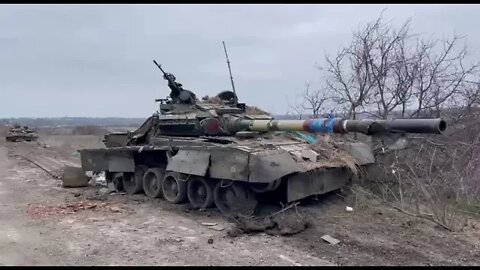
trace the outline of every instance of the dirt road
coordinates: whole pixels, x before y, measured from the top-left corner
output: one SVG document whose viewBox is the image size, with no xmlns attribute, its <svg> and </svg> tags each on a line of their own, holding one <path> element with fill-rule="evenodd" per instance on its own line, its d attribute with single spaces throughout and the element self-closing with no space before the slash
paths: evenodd
<svg viewBox="0 0 480 270">
<path fill-rule="evenodd" d="M 103 211 L 95 209 L 76 212 L 75 214 L 55 215 L 42 218 L 30 218 L 27 213 L 30 208 L 42 205 L 58 205 L 85 200 L 89 193 L 94 194 L 95 189 L 64 189 L 59 186 L 59 180 L 54 179 L 28 162 L 10 157 L 7 148 L 0 147 L 1 172 L 0 191 L 0 223 L 2 227 L 0 233 L 0 264 L 5 265 L 329 265 L 327 261 L 291 247 L 285 246 L 281 238 L 265 235 L 232 240 L 225 237 L 225 231 L 216 231 L 200 224 L 204 222 L 215 222 L 226 227 L 225 221 L 217 215 L 189 214 L 163 202 L 150 200 L 141 195 L 126 199 L 123 195 L 108 196 L 108 205 L 119 205 Z M 92 200 L 97 203 L 103 202 Z"/>
<path fill-rule="evenodd" d="M 455 233 L 447 232 L 425 221 L 412 218 L 378 205 L 372 205 L 363 210 L 345 211 L 346 200 L 334 194 L 299 207 L 302 214 L 311 216 L 313 227 L 293 236 L 285 237 L 268 235 L 264 233 L 238 236 L 233 238 L 226 235 L 226 231 L 232 226 L 214 209 L 203 212 L 190 210 L 184 205 L 171 205 L 161 200 L 151 200 L 142 195 L 129 196 L 120 194 L 98 195 L 98 187 L 65 189 L 60 186 L 60 180 L 53 178 L 31 163 L 21 159 L 16 154 L 29 155 L 33 158 L 49 157 L 59 162 L 78 163 L 78 156 L 73 155 L 72 149 L 50 147 L 46 148 L 34 143 L 8 144 L 3 141 L 0 145 L 0 247 L 0 265 L 7 265 L 476 265 L 480 264 L 480 234 L 478 229 L 473 228 L 467 232 Z M 331 245 L 320 239 L 323 234 L 328 234 L 340 240 L 339 244 Z M 218 231 L 201 223 L 217 223 Z"/>
</svg>

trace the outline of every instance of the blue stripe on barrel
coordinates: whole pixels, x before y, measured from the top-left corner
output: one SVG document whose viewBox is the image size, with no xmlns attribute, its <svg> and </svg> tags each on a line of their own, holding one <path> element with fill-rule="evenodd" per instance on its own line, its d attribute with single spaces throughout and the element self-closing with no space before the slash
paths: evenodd
<svg viewBox="0 0 480 270">
<path fill-rule="evenodd" d="M 335 119 L 313 119 L 309 120 L 305 120 L 307 121 L 308 131 L 312 132 L 323 133 L 333 133 L 333 128 L 335 121 Z"/>
</svg>

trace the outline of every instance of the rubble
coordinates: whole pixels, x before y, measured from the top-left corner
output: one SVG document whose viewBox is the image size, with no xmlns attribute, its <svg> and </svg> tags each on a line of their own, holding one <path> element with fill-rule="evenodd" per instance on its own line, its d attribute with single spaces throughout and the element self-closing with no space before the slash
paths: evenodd
<svg viewBox="0 0 480 270">
<path fill-rule="evenodd" d="M 207 228 L 212 229 L 218 231 L 223 231 L 225 228 L 223 226 L 219 225 L 214 225 L 216 226 L 210 226 Z"/>
<path fill-rule="evenodd" d="M 124 212 L 125 210 L 120 207 L 116 206 L 112 206 L 104 202 L 102 203 L 87 202 L 83 201 L 68 203 L 60 205 L 36 204 L 29 204 L 26 212 L 28 217 L 35 219 L 39 219 L 48 217 L 53 216 L 74 214 L 83 211 L 89 210 L 93 211 L 100 210 L 104 209 L 114 213 Z"/>
<path fill-rule="evenodd" d="M 202 222 L 201 225 L 208 226 L 214 226 L 218 224 L 216 223 Z"/>
</svg>

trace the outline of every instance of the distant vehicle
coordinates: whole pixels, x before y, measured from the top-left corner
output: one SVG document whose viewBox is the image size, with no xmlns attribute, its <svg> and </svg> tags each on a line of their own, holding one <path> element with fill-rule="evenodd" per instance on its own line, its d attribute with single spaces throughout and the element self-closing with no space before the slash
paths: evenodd
<svg viewBox="0 0 480 270">
<path fill-rule="evenodd" d="M 6 137 L 6 140 L 10 142 L 31 141 L 35 141 L 39 138 L 35 131 L 31 129 L 30 130 L 28 126 L 21 126 L 17 124 L 13 126 L 15 127 L 10 128 Z"/>
</svg>

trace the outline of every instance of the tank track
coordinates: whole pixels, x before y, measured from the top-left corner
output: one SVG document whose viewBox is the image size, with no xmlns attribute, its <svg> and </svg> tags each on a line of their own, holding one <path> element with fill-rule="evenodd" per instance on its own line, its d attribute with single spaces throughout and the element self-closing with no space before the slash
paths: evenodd
<svg viewBox="0 0 480 270">
<path fill-rule="evenodd" d="M 228 216 L 233 215 L 241 215 L 246 216 L 253 215 L 258 202 L 258 198 L 261 194 L 274 191 L 278 189 L 281 183 L 280 179 L 272 183 L 266 184 L 256 184 L 239 181 L 224 180 L 185 174 L 172 171 L 165 171 L 166 166 L 158 167 L 148 167 L 144 165 L 137 165 L 134 172 L 123 172 L 114 173 L 105 171 L 106 183 L 113 183 L 117 192 L 124 192 L 130 195 L 137 194 L 143 194 L 148 197 L 157 199 L 161 199 L 173 204 L 180 204 L 189 203 L 191 208 L 204 210 L 210 208 L 216 207 L 221 213 Z"/>
</svg>

